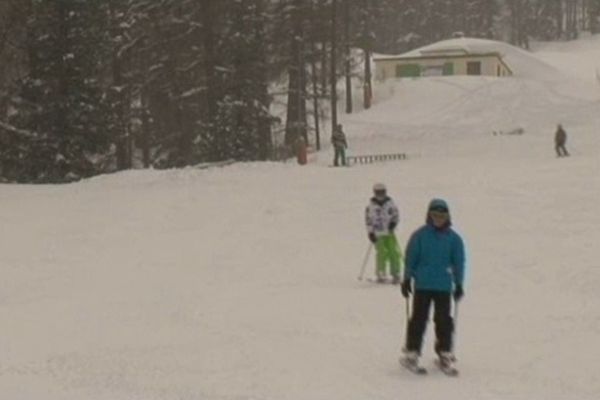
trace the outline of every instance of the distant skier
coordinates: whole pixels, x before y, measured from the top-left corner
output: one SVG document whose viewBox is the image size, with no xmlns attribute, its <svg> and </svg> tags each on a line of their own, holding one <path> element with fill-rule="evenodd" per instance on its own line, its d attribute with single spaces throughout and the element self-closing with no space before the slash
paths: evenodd
<svg viewBox="0 0 600 400">
<path fill-rule="evenodd" d="M 377 281 L 381 283 L 386 282 L 386 266 L 389 261 L 390 267 L 390 274 L 392 278 L 392 284 L 400 284 L 401 252 L 394 231 L 399 222 L 399 211 L 393 200 L 387 195 L 387 191 L 385 185 L 381 183 L 376 183 L 373 187 L 374 196 L 370 200 L 365 212 L 366 220 L 366 224 L 369 240 L 376 246 L 376 273 Z"/>
<path fill-rule="evenodd" d="M 417 367 L 430 310 L 431 303 L 434 303 L 434 317 L 436 341 L 435 350 L 443 367 L 452 368 L 454 357 L 452 353 L 454 323 L 451 313 L 451 295 L 457 302 L 463 297 L 463 280 L 465 265 L 464 245 L 462 239 L 451 227 L 451 220 L 447 202 L 441 199 L 432 199 L 429 205 L 426 218 L 426 224 L 415 231 L 410 237 L 406 250 L 404 278 L 401 287 L 403 296 L 408 299 L 414 285 L 414 295 L 412 303 L 412 313 L 408 324 L 404 354 L 400 361 L 403 365 Z"/>
<path fill-rule="evenodd" d="M 567 140 L 567 135 L 561 124 L 557 124 L 557 129 L 555 135 L 555 149 L 558 157 L 569 156 L 569 154 L 566 149 L 565 145 Z"/>
<path fill-rule="evenodd" d="M 339 161 L 341 158 L 341 163 L 344 167 L 346 164 L 346 160 L 345 151 L 348 147 L 346 137 L 344 133 L 342 128 L 342 124 L 338 124 L 333 131 L 332 135 L 331 142 L 334 148 L 334 166 L 339 166 Z"/>
</svg>

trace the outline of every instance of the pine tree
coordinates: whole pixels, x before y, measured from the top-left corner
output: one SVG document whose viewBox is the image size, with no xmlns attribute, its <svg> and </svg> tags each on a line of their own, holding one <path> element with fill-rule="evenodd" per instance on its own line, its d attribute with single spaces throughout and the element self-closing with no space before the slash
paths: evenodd
<svg viewBox="0 0 600 400">
<path fill-rule="evenodd" d="M 273 40 L 273 65 L 275 69 L 275 76 L 279 75 L 283 77 L 283 82 L 287 83 L 286 93 L 287 97 L 286 106 L 284 144 L 287 155 L 291 155 L 299 139 L 308 140 L 308 127 L 306 102 L 307 98 L 307 84 L 308 80 L 307 69 L 311 50 L 307 28 L 310 18 L 310 8 L 307 0 L 278 0 L 272 2 L 271 13 L 273 24 L 270 30 L 270 36 Z"/>
<path fill-rule="evenodd" d="M 470 37 L 493 38 L 494 36 L 494 16 L 498 14 L 499 8 L 496 0 L 465 0 L 465 22 L 464 31 L 466 35 Z"/>
<path fill-rule="evenodd" d="M 106 48 L 103 32 L 106 26 L 106 13 L 101 3 L 82 0 L 55 0 L 42 2 L 34 0 L 26 27 L 27 35 L 25 41 L 28 57 L 28 73 L 20 82 L 19 97 L 15 106 L 18 111 L 10 120 L 14 125 L 33 134 L 22 136 L 2 152 L 3 161 L 11 165 L 9 178 L 24 181 L 55 182 L 75 179 L 96 174 L 99 170 L 93 159 L 107 150 L 107 106 L 102 95 L 101 70 Z"/>
<path fill-rule="evenodd" d="M 25 54 L 20 51 L 19 47 L 23 40 L 25 32 L 23 28 L 26 23 L 31 3 L 27 0 L 5 0 L 0 3 L 0 120 L 5 121 L 9 113 L 10 98 L 14 89 L 14 81 L 20 77 L 24 68 L 25 60 Z M 3 141 L 3 145 L 8 144 Z"/>
<path fill-rule="evenodd" d="M 589 0 L 588 7 L 588 25 L 591 33 L 595 34 L 600 32 L 600 0 Z"/>
<path fill-rule="evenodd" d="M 265 33 L 266 22 L 265 5 L 263 0 L 235 0 L 227 11 L 226 21 L 228 21 L 224 34 L 223 41 L 226 50 L 223 55 L 227 72 L 225 81 L 224 96 L 218 104 L 218 109 L 215 121 L 217 132 L 227 138 L 220 158 L 232 158 L 238 160 L 267 160 L 271 151 L 271 140 L 269 107 L 270 101 L 267 87 Z"/>
</svg>

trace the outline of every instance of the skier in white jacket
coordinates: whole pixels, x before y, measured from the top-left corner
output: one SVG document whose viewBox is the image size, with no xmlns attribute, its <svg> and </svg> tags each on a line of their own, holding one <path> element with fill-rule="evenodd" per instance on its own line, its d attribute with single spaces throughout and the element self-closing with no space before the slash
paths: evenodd
<svg viewBox="0 0 600 400">
<path fill-rule="evenodd" d="M 399 211 L 393 200 L 387 194 L 386 186 L 382 183 L 378 183 L 373 186 L 374 195 L 370 200 L 365 213 L 367 230 L 369 239 L 376 247 L 376 271 L 377 281 L 381 283 L 386 282 L 386 265 L 389 260 L 390 267 L 390 274 L 392 278 L 392 284 L 400 284 L 400 274 L 402 253 L 394 232 L 399 222 Z"/>
</svg>

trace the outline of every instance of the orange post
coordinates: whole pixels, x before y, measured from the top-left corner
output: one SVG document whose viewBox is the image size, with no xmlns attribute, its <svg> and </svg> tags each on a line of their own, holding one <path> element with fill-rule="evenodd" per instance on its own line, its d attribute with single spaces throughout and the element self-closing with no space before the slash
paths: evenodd
<svg viewBox="0 0 600 400">
<path fill-rule="evenodd" d="M 298 138 L 297 147 L 297 160 L 298 164 L 303 165 L 307 164 L 307 145 L 303 137 Z"/>
</svg>

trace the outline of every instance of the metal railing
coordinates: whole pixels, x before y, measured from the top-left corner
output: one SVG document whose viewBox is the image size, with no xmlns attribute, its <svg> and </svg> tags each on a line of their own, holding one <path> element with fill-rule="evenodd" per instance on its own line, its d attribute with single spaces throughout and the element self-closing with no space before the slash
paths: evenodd
<svg viewBox="0 0 600 400">
<path fill-rule="evenodd" d="M 369 164 L 377 162 L 382 162 L 394 160 L 402 160 L 407 159 L 407 155 L 404 153 L 393 153 L 389 154 L 380 154 L 362 155 L 346 156 L 346 165 L 359 164 Z"/>
</svg>

